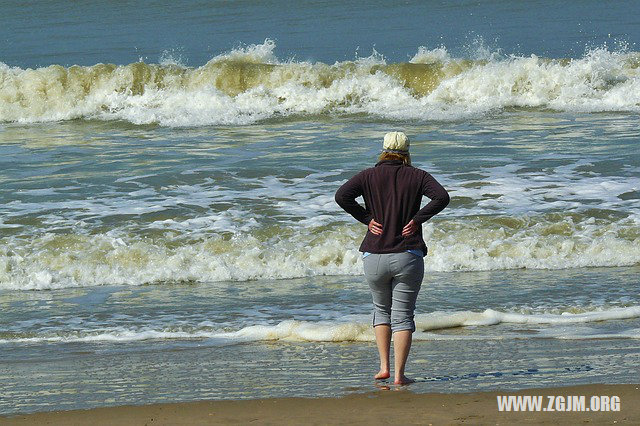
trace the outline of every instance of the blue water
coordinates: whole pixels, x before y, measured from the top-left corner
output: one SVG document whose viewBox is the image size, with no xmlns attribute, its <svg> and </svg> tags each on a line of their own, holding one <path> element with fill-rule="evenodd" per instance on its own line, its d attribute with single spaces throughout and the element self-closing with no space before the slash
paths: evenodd
<svg viewBox="0 0 640 426">
<path fill-rule="evenodd" d="M 618 1 L 605 4 L 599 1 L 559 2 L 549 0 L 525 2 L 495 1 L 406 1 L 401 3 L 375 1 L 365 4 L 350 4 L 339 1 L 258 2 L 244 1 L 215 1 L 147 2 L 143 5 L 130 1 L 105 4 L 95 1 L 70 3 L 63 1 L 38 2 L 29 9 L 19 2 L 4 4 L 0 24 L 0 58 L 7 64 L 24 68 L 59 64 L 64 66 L 103 63 L 129 64 L 140 59 L 155 62 L 167 51 L 182 57 L 185 65 L 198 66 L 220 53 L 244 44 L 262 43 L 267 37 L 277 41 L 277 57 L 329 63 L 353 59 L 356 53 L 367 57 L 374 48 L 392 62 L 406 61 L 418 46 L 437 47 L 444 44 L 456 55 L 461 55 L 480 42 L 509 54 L 530 55 L 558 58 L 582 56 L 586 47 L 627 42 L 632 47 L 640 40 L 636 17 L 640 9 L 636 1 Z"/>
</svg>

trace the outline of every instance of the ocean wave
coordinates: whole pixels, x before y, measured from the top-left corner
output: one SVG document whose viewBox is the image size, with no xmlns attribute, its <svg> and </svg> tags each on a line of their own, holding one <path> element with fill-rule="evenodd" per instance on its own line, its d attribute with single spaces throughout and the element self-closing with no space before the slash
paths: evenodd
<svg viewBox="0 0 640 426">
<path fill-rule="evenodd" d="M 175 229 L 155 230 L 153 235 L 138 236 L 116 231 L 94 234 L 56 233 L 51 232 L 40 235 L 4 238 L 0 247 L 0 289 L 29 290 L 106 285 L 140 285 L 150 283 L 237 281 L 294 278 L 324 275 L 358 275 L 362 273 L 361 256 L 357 249 L 364 232 L 363 226 L 334 222 L 307 227 L 276 225 L 235 232 L 192 233 L 188 228 L 182 233 Z M 427 271 L 477 271 L 527 268 L 534 269 L 557 269 L 581 267 L 626 266 L 640 265 L 640 223 L 633 216 L 625 218 L 595 217 L 578 213 L 551 213 L 537 216 L 486 216 L 444 219 L 424 225 L 423 229 L 429 252 L 424 264 Z"/>
<path fill-rule="evenodd" d="M 620 338 L 640 338 L 640 329 L 635 329 L 606 333 L 580 325 L 595 322 L 615 320 L 631 319 L 640 317 L 640 306 L 627 306 L 577 312 L 564 312 L 560 314 L 543 312 L 528 314 L 487 309 L 481 312 L 466 311 L 450 312 L 436 312 L 415 315 L 416 327 L 415 340 L 446 340 L 524 338 L 559 338 L 563 339 Z M 207 339 L 219 345 L 258 341 L 288 341 L 292 342 L 311 341 L 336 342 L 357 341 L 375 341 L 375 337 L 369 321 L 305 321 L 292 319 L 282 321 L 276 324 L 258 324 L 246 326 L 238 330 L 231 331 L 217 330 L 212 327 L 183 327 L 179 329 L 128 328 L 116 327 L 99 330 L 50 332 L 43 334 L 3 333 L 0 338 L 0 344 L 14 343 L 69 342 L 128 342 L 146 340 L 202 340 Z M 543 327 L 535 333 L 519 334 L 516 329 L 508 334 L 451 334 L 433 333 L 433 331 L 451 328 L 474 326 L 492 326 L 499 324 L 525 324 Z M 552 326 L 573 326 L 577 327 L 569 328 Z"/>
<path fill-rule="evenodd" d="M 23 69 L 0 63 L 0 122 L 28 123 L 80 119 L 123 120 L 137 124 L 157 123 L 166 126 L 193 126 L 227 124 L 241 125 L 276 117 L 328 114 L 332 115 L 361 114 L 392 120 L 454 120 L 512 107 L 534 108 L 581 112 L 616 111 L 640 112 L 640 53 L 611 51 L 605 48 L 593 49 L 579 59 L 552 59 L 529 56 L 492 57 L 483 60 L 452 58 L 444 47 L 431 50 L 421 47 L 409 62 L 388 64 L 379 55 L 331 64 L 277 60 L 273 53 L 274 43 L 268 40 L 261 44 L 241 48 L 213 58 L 205 65 L 193 68 L 183 66 L 174 60 L 163 60 L 160 64 L 134 63 L 126 65 L 103 64 L 65 67 L 56 65 L 35 69 Z"/>
</svg>

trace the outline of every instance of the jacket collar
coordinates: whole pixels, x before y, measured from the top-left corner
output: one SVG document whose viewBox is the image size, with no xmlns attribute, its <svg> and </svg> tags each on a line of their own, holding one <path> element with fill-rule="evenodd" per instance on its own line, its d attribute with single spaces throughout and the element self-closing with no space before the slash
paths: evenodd
<svg viewBox="0 0 640 426">
<path fill-rule="evenodd" d="M 377 167 L 383 165 L 398 166 L 402 165 L 405 163 L 401 160 L 382 160 L 384 161 L 380 161 L 374 166 Z"/>
</svg>

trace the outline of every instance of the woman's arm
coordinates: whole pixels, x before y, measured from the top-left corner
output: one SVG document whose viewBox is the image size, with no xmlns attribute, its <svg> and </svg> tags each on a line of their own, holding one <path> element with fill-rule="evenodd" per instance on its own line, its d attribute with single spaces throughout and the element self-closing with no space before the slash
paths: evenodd
<svg viewBox="0 0 640 426">
<path fill-rule="evenodd" d="M 448 193 L 436 179 L 428 173 L 426 171 L 422 181 L 422 194 L 432 199 L 428 204 L 418 211 L 412 220 L 417 224 L 422 224 L 441 211 L 449 204 L 450 198 Z"/>
<path fill-rule="evenodd" d="M 355 199 L 363 194 L 362 176 L 362 172 L 360 172 L 345 183 L 338 189 L 335 195 L 335 200 L 338 205 L 360 222 L 368 226 L 373 219 L 373 217 L 370 212 L 360 205 Z"/>
</svg>

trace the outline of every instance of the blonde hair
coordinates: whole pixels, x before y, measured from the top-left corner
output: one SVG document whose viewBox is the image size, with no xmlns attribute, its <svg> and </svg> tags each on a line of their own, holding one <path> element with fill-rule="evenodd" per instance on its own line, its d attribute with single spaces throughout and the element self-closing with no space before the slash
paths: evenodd
<svg viewBox="0 0 640 426">
<path fill-rule="evenodd" d="M 409 153 L 405 154 L 388 152 L 382 152 L 379 157 L 377 161 L 381 161 L 398 160 L 403 161 L 404 165 L 411 166 L 411 157 Z"/>
</svg>

